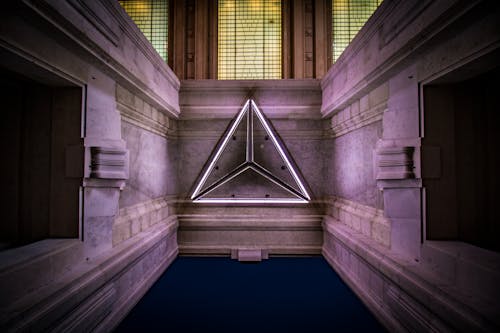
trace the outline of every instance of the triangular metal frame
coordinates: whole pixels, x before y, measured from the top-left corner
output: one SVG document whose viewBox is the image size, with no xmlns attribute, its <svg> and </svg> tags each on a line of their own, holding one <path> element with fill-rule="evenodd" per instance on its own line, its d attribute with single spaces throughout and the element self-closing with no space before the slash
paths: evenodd
<svg viewBox="0 0 500 333">
<path fill-rule="evenodd" d="M 289 157 L 290 156 L 285 147 L 264 115 L 259 109 L 256 104 L 252 99 L 248 99 L 241 110 L 236 116 L 224 134 L 219 144 L 210 157 L 209 161 L 200 176 L 191 197 L 194 202 L 219 203 L 306 203 L 310 200 L 310 196 L 298 171 L 295 165 Z M 236 198 L 232 197 L 224 198 L 205 198 L 205 196 L 220 186 L 237 177 L 249 169 L 254 171 L 293 195 L 293 198 Z M 289 185 L 260 165 L 254 159 L 254 138 L 253 113 L 256 115 L 289 171 L 297 186 L 298 190 Z M 203 189 L 206 182 L 214 168 L 217 162 L 224 152 L 230 139 L 234 134 L 238 126 L 247 113 L 246 161 L 219 179 L 209 186 Z"/>
</svg>

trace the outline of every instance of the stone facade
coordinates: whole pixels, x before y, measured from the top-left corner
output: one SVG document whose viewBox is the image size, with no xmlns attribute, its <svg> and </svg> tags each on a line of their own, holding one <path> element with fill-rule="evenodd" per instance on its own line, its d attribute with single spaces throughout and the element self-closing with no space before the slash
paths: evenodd
<svg viewBox="0 0 500 333">
<path fill-rule="evenodd" d="M 120 201 L 127 182 L 136 179 L 138 170 L 149 165 L 134 162 L 136 150 L 127 130 L 122 130 L 126 121 L 137 129 L 163 138 L 168 132 L 169 118 L 179 114 L 178 98 L 179 82 L 116 1 L 84 2 L 80 1 L 44 2 L 21 1 L 8 6 L 2 13 L 0 41 L 2 73 L 7 72 L 13 82 L 43 86 L 61 99 L 50 112 L 60 114 L 55 123 L 60 128 L 52 140 L 64 145 L 56 150 L 50 146 L 56 167 L 51 175 L 52 187 L 66 191 L 53 200 L 48 212 L 72 212 L 75 205 L 75 218 L 61 220 L 60 226 L 71 223 L 76 233 L 52 228 L 47 239 L 2 251 L 0 270 L 0 326 L 3 331 L 111 331 L 177 256 L 178 248 L 176 237 L 177 221 L 162 204 L 155 196 L 164 197 L 168 191 L 145 188 L 139 183 L 135 190 L 153 196 L 145 198 L 135 195 L 136 200 L 122 198 L 131 207 L 122 209 Z M 71 190 L 66 179 L 79 179 L 75 191 Z M 129 96 L 134 96 L 135 108 L 126 108 Z M 165 169 L 166 161 L 151 169 Z M 79 138 L 70 142 L 67 132 Z M 22 198 L 21 205 L 30 202 Z"/>
<path fill-rule="evenodd" d="M 345 197 L 339 201 L 333 199 L 333 206 L 324 221 L 323 255 L 391 331 L 497 331 L 499 305 L 492 297 L 498 290 L 493 291 L 488 282 L 497 273 L 481 273 L 488 265 L 485 260 L 478 260 L 474 266 L 477 273 L 472 274 L 466 263 L 459 258 L 480 255 L 498 264 L 499 256 L 451 237 L 449 241 L 437 241 L 426 232 L 427 205 L 441 206 L 444 211 L 452 211 L 451 205 L 443 206 L 442 198 L 426 196 L 426 177 L 435 179 L 440 172 L 447 172 L 440 165 L 436 147 L 425 147 L 422 143 L 426 136 L 423 120 L 426 116 L 424 87 L 462 66 L 469 68 L 475 66 L 476 73 L 489 69 L 490 58 L 496 53 L 500 33 L 496 23 L 499 8 L 482 2 L 465 8 L 457 2 L 410 2 L 384 1 L 322 81 L 323 100 L 322 113 L 326 118 L 331 117 L 332 135 L 341 135 L 333 141 L 334 148 L 341 149 L 338 142 L 344 137 L 347 145 L 364 149 L 363 145 L 371 144 L 372 159 L 365 157 L 364 168 L 352 169 L 350 161 L 342 161 L 348 177 L 369 172 L 373 193 L 379 192 L 383 202 L 373 201 L 368 205 L 383 210 L 384 232 L 375 238 L 373 232 L 363 226 L 363 219 L 358 220 L 356 203 L 346 202 L 345 198 L 365 203 L 362 198 L 349 197 L 342 187 L 333 187 L 335 196 Z M 364 98 L 365 110 L 370 109 L 370 96 L 382 102 L 379 111 L 364 111 L 379 127 L 378 135 L 370 141 L 359 139 L 350 133 L 367 131 L 371 124 L 364 127 L 362 113 L 357 116 Z M 421 153 L 423 149 L 427 151 L 426 170 L 429 176 L 422 177 Z M 481 287 L 472 291 L 474 275 L 486 278 Z M 438 133 L 447 133 L 444 120 Z M 486 311 L 480 304 L 490 304 L 492 312 Z M 334 185 L 344 181 L 332 176 Z M 462 79 L 475 75 L 473 69 Z M 344 148 L 340 157 L 349 158 Z M 454 80 L 460 80 L 460 74 L 455 72 Z M 445 32 L 454 29 L 453 37 Z"/>
<path fill-rule="evenodd" d="M 428 110 L 445 110 L 442 86 L 490 72 L 496 78 L 500 42 L 499 5 L 486 1 L 417 1 L 385 0 L 329 71 L 325 1 L 284 1 L 284 80 L 254 81 L 214 81 L 213 30 L 214 1 L 176 1 L 172 12 L 180 28 L 173 33 L 173 65 L 182 82 L 161 59 L 116 1 L 22 1 L 7 6 L 0 16 L 0 46 L 2 97 L 9 109 L 25 112 L 15 87 L 29 86 L 37 103 L 25 114 L 37 116 L 22 124 L 15 112 L 8 113 L 7 144 L 2 146 L 10 155 L 33 153 L 20 145 L 17 138 L 30 133 L 42 147 L 29 163 L 40 166 L 35 172 L 17 162 L 5 166 L 4 175 L 24 175 L 35 183 L 7 183 L 5 193 L 25 193 L 27 186 L 54 189 L 49 197 L 40 192 L 1 201 L 16 204 L 25 216 L 34 209 L 44 214 L 43 231 L 33 229 L 31 236 L 0 251 L 0 328 L 4 331 L 111 331 L 180 253 L 188 255 L 229 255 L 240 260 L 261 260 L 273 255 L 323 255 L 342 278 L 390 331 L 498 331 L 500 324 L 499 288 L 500 256 L 461 237 L 455 220 L 438 223 L 435 216 L 452 209 L 446 204 L 457 178 L 446 179 L 449 138 L 427 124 L 431 118 L 446 132 L 448 118 Z M 310 190 L 312 200 L 304 204 L 196 204 L 189 199 L 194 182 L 230 121 L 250 96 L 257 103 L 287 147 Z M 1 232 L 18 237 L 14 230 L 38 224 L 19 224 L 13 209 L 5 208 L 7 225 Z M 36 93 L 49 91 L 53 105 Z M 47 119 L 51 119 L 55 133 L 48 134 Z M 440 187 L 446 187 L 443 198 L 435 197 Z M 291 47 L 307 42 L 307 47 Z"/>
</svg>

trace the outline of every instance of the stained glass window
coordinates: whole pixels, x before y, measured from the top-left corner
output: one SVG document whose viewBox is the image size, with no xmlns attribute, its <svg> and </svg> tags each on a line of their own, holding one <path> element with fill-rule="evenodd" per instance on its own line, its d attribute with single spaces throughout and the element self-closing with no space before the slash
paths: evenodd
<svg viewBox="0 0 500 333">
<path fill-rule="evenodd" d="M 281 0 L 219 0 L 218 5 L 218 79 L 280 79 L 282 71 L 281 63 L 282 53 Z"/>
<path fill-rule="evenodd" d="M 168 0 L 120 0 L 119 2 L 138 27 L 153 46 L 162 58 L 166 61 L 168 60 Z"/>
<path fill-rule="evenodd" d="M 332 0 L 332 58 L 334 63 L 337 60 L 344 50 L 362 27 L 380 4 L 383 0 Z"/>
</svg>

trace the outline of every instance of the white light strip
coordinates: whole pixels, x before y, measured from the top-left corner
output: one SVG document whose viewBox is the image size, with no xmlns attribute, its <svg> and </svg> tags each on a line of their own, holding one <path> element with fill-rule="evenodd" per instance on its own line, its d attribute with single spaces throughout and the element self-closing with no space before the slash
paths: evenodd
<svg viewBox="0 0 500 333">
<path fill-rule="evenodd" d="M 240 123 L 243 117 L 248 110 L 250 100 L 247 101 L 242 109 L 227 134 L 226 134 L 222 143 L 218 149 L 214 157 L 212 158 L 208 168 L 207 168 L 202 177 L 191 196 L 192 201 L 199 193 L 201 188 L 205 183 L 216 162 L 217 162 L 219 158 L 227 144 L 230 138 L 235 131 L 237 127 Z"/>
<path fill-rule="evenodd" d="M 238 203 L 249 204 L 253 203 L 257 204 L 266 203 L 308 203 L 308 200 L 296 198 L 287 198 L 265 199 L 239 198 L 229 199 L 230 198 L 213 199 L 215 198 L 199 198 L 201 199 L 194 200 L 194 202 L 201 203 L 219 203 L 217 204 L 224 203 Z"/>
<path fill-rule="evenodd" d="M 247 114 L 247 123 L 246 144 L 246 161 L 251 163 L 254 159 L 254 153 L 253 132 L 253 115 L 251 107 L 249 107 Z"/>
<path fill-rule="evenodd" d="M 296 196 L 297 196 L 297 193 L 295 193 L 275 180 L 253 166 L 248 167 L 253 170 L 255 172 L 259 174 L 271 182 L 277 185 L 284 190 Z M 264 170 L 270 173 L 270 172 L 258 164 L 254 162 L 254 164 L 255 164 Z"/>
<path fill-rule="evenodd" d="M 251 168 L 251 166 L 247 166 L 237 172 L 234 172 L 243 165 L 245 164 L 245 163 L 239 166 L 230 173 L 229 174 L 228 173 L 229 177 L 219 184 L 213 188 L 207 191 L 208 190 L 203 191 L 202 194 L 202 195 L 206 195 L 211 192 L 233 179 L 247 170 Z"/>
<path fill-rule="evenodd" d="M 258 116 L 264 126 L 267 133 L 272 139 L 274 144 L 282 158 L 284 160 L 294 179 L 297 183 L 305 197 L 310 201 L 310 197 L 308 193 L 297 174 L 289 161 L 280 144 L 274 135 L 273 132 L 254 101 L 251 100 L 252 105 Z"/>
<path fill-rule="evenodd" d="M 206 203 L 241 203 L 245 204 L 260 203 L 306 203 L 311 199 L 306 189 L 288 158 L 283 148 L 271 128 L 266 119 L 253 100 L 249 99 L 244 105 L 229 130 L 225 132 L 223 140 L 212 157 L 210 163 L 203 174 L 194 191 L 190 198 L 195 202 Z M 284 161 L 293 178 L 299 187 L 303 196 L 308 199 L 300 198 L 268 198 L 264 199 L 254 198 L 204 198 L 202 197 L 219 187 L 250 168 L 262 176 L 296 196 L 298 195 L 261 172 L 252 166 L 247 167 L 231 175 L 220 184 L 203 194 L 201 198 L 197 198 L 200 194 L 201 189 L 207 180 L 216 163 L 225 149 L 230 139 L 246 113 L 250 119 L 254 110 L 271 139 L 279 154 Z M 248 131 L 253 129 L 248 127 L 254 127 L 247 124 L 247 145 L 254 142 L 248 142 Z M 247 157 L 247 162 L 254 165 L 253 157 L 249 162 Z M 248 146 L 247 148 L 247 154 L 248 156 Z"/>
</svg>

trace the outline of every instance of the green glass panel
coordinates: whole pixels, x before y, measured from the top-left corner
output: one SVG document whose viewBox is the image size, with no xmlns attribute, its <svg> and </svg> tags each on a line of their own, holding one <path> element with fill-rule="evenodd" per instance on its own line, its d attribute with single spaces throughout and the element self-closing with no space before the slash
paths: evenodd
<svg viewBox="0 0 500 333">
<path fill-rule="evenodd" d="M 218 7 L 218 79 L 281 79 L 281 1 L 273 0 L 219 0 Z"/>
<path fill-rule="evenodd" d="M 162 58 L 166 61 L 168 60 L 168 0 L 120 0 L 119 2 L 138 27 Z"/>
<path fill-rule="evenodd" d="M 383 0 L 332 0 L 332 58 L 334 63 L 338 59 L 344 50 L 363 26 Z"/>
</svg>

